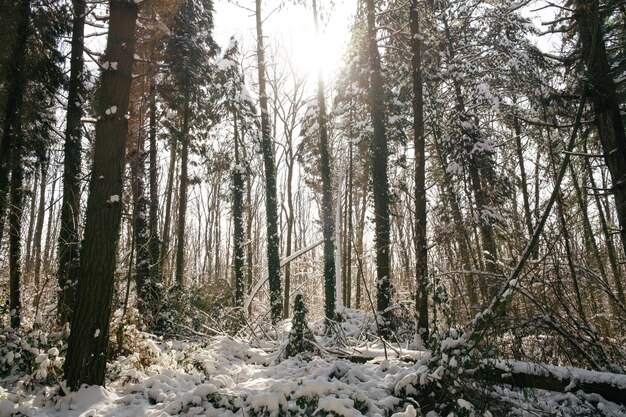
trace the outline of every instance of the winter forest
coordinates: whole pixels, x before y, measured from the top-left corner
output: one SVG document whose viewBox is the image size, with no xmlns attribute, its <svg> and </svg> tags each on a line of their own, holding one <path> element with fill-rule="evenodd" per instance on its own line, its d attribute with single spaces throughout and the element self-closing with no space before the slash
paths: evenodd
<svg viewBox="0 0 626 417">
<path fill-rule="evenodd" d="M 310 416 L 361 417 L 626 416 L 626 2 L 611 0 L 3 0 L 0 9 L 0 416 Z"/>
</svg>

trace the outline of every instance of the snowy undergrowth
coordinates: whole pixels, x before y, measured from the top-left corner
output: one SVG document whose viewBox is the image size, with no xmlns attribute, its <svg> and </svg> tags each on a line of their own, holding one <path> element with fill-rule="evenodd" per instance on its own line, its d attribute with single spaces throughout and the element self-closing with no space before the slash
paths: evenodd
<svg viewBox="0 0 626 417">
<path fill-rule="evenodd" d="M 85 417 L 94 416 L 288 416 L 352 416 L 413 417 L 424 414 L 429 417 L 522 415 L 591 416 L 626 416 L 626 410 L 595 395 L 579 393 L 557 393 L 535 390 L 520 390 L 505 386 L 491 386 L 461 377 L 465 363 L 459 358 L 412 350 L 394 343 L 388 346 L 388 359 L 384 358 L 384 348 L 370 333 L 372 321 L 349 311 L 339 336 L 324 336 L 319 325 L 312 326 L 316 334 L 316 343 L 325 348 L 317 356 L 281 359 L 286 344 L 289 321 L 273 331 L 272 338 L 257 336 L 244 337 L 217 336 L 199 341 L 165 341 L 132 328 L 125 328 L 121 338 L 112 330 L 111 343 L 119 355 L 109 363 L 107 387 L 86 387 L 74 393 L 64 393 L 57 373 L 44 375 L 40 369 L 60 369 L 64 347 L 55 336 L 32 330 L 20 335 L 5 329 L 2 334 L 10 337 L 14 347 L 22 353 L 18 358 L 13 353 L 12 364 L 7 363 L 11 347 L 0 351 L 0 363 L 4 372 L 0 381 L 0 417 L 17 416 Z M 330 345 L 339 339 L 353 343 L 339 352 Z M 366 363 L 351 361 L 357 356 L 368 358 Z M 116 340 L 123 340 L 124 346 L 115 346 Z"/>
</svg>

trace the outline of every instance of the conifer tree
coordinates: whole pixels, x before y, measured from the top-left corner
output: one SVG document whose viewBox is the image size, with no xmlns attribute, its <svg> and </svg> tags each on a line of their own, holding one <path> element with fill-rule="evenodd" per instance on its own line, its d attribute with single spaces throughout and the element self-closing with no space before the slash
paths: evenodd
<svg viewBox="0 0 626 417">
<path fill-rule="evenodd" d="M 65 377 L 71 390 L 76 390 L 83 384 L 104 385 L 108 347 L 109 325 L 114 283 L 114 275 L 122 212 L 123 167 L 128 127 L 127 115 L 134 57 L 135 29 L 138 7 L 136 3 L 122 0 L 110 0 L 109 34 L 103 62 L 97 109 L 98 118 L 94 148 L 93 165 L 89 186 L 84 236 L 81 254 L 80 277 L 77 288 L 75 309 L 72 315 L 67 357 L 64 366 Z"/>
<path fill-rule="evenodd" d="M 84 50 L 84 32 L 86 8 L 86 0 L 72 0 L 73 10 L 72 37 L 70 61 L 70 71 L 68 88 L 67 113 L 64 148 L 63 199 L 61 209 L 61 225 L 58 241 L 58 280 L 59 286 L 58 309 L 59 322 L 63 324 L 69 321 L 72 307 L 74 303 L 75 287 L 78 279 L 79 257 L 79 248 L 80 190 L 81 158 L 81 118 L 83 113 L 82 109 L 85 99 L 83 54 Z"/>
<path fill-rule="evenodd" d="M 213 18 L 213 5 L 212 0 L 183 0 L 174 19 L 172 33 L 166 49 L 166 61 L 173 88 L 169 98 L 173 108 L 180 112 L 182 116 L 182 123 L 178 135 L 181 146 L 179 201 L 176 258 L 176 285 L 182 287 L 184 283 L 185 269 L 185 231 L 189 178 L 188 171 L 190 146 L 192 137 L 190 133 L 195 111 L 203 93 L 201 87 L 208 83 L 209 59 L 215 55 L 216 47 L 212 38 Z"/>
</svg>

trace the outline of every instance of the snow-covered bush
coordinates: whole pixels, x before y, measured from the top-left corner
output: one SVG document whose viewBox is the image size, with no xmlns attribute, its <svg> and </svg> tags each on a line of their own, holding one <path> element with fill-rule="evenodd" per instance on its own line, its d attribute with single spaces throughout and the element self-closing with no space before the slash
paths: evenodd
<svg viewBox="0 0 626 417">
<path fill-rule="evenodd" d="M 286 357 L 289 357 L 305 353 L 312 353 L 317 350 L 315 342 L 314 336 L 308 325 L 306 315 L 307 315 L 307 311 L 302 294 L 298 293 L 295 297 L 294 304 L 294 316 L 292 324 L 292 328 L 289 334 L 289 341 L 285 350 Z"/>
<path fill-rule="evenodd" d="M 48 333 L 41 329 L 41 324 L 36 324 L 32 327 L 16 329 L 7 326 L 0 330 L 0 379 L 19 381 L 26 385 L 34 383 L 45 385 L 52 385 L 59 382 L 62 376 L 62 367 L 67 346 L 63 342 L 63 334 L 59 332 Z"/>
</svg>

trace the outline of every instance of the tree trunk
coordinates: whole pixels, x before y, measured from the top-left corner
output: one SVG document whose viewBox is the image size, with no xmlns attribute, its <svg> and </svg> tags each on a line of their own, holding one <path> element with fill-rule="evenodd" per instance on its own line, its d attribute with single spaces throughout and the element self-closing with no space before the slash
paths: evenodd
<svg viewBox="0 0 626 417">
<path fill-rule="evenodd" d="M 20 121 L 18 119 L 12 127 L 13 131 L 13 145 L 11 155 L 11 172 L 10 195 L 9 226 L 9 261 L 10 291 L 10 304 L 9 308 L 11 319 L 11 326 L 15 328 L 19 327 L 21 323 L 21 302 L 20 298 L 21 274 L 21 238 L 23 202 L 23 163 L 22 159 L 23 153 L 23 141 Z"/>
<path fill-rule="evenodd" d="M 368 185 L 366 181 L 363 182 L 360 211 L 359 214 L 359 220 L 357 226 L 355 248 L 355 252 L 357 259 L 364 255 L 364 242 L 365 220 L 365 216 L 367 209 L 367 201 Z M 361 309 L 362 287 L 362 281 L 361 277 L 365 277 L 365 273 L 362 262 L 357 262 L 356 286 L 355 303 L 355 309 Z"/>
<path fill-rule="evenodd" d="M 41 166 L 41 181 L 39 194 L 40 195 L 37 219 L 35 228 L 33 248 L 34 264 L 34 279 L 36 287 L 39 288 L 42 252 L 42 247 L 41 243 L 45 212 L 45 205 L 46 201 L 45 196 L 45 192 L 47 180 L 48 161 L 41 161 L 40 168 Z"/>
<path fill-rule="evenodd" d="M 7 101 L 5 107 L 2 135 L 0 146 L 0 243 L 4 228 L 4 219 L 6 207 L 6 198 L 9 187 L 9 171 L 13 161 L 12 152 L 14 148 L 19 148 L 16 143 L 20 138 L 21 133 L 20 118 L 25 85 L 24 71 L 27 49 L 27 42 L 30 32 L 29 25 L 31 9 L 31 0 L 20 0 L 16 14 L 18 18 L 16 29 L 17 34 L 8 64 L 7 77 Z"/>
<path fill-rule="evenodd" d="M 528 234 L 528 236 L 532 236 L 533 231 L 532 218 L 530 206 L 530 198 L 528 190 L 528 185 L 527 176 L 524 163 L 525 159 L 523 153 L 521 138 L 521 129 L 519 120 L 516 116 L 513 121 L 516 141 L 516 152 L 518 160 L 518 164 L 520 169 L 520 187 L 522 192 L 523 200 L 524 217 Z"/>
<path fill-rule="evenodd" d="M 345 272 L 346 276 L 345 305 L 348 309 L 352 307 L 352 250 L 353 228 L 353 167 L 353 145 L 350 140 L 349 147 L 349 164 L 347 197 L 348 199 L 346 206 L 347 206 L 346 222 L 347 220 L 346 247 L 344 254 L 346 261 L 346 265 Z"/>
<path fill-rule="evenodd" d="M 388 159 L 387 139 L 383 82 L 376 33 L 375 9 L 374 0 L 366 0 L 368 33 L 368 49 L 370 69 L 370 84 L 368 92 L 369 105 L 373 130 L 373 138 L 371 143 L 372 177 L 374 202 L 377 286 L 377 310 L 380 317 L 386 319 L 390 316 L 387 311 L 391 303 L 390 254 L 390 231 L 388 185 L 387 169 Z M 382 337 L 389 334 L 389 323 L 385 323 L 379 327 Z"/>
<path fill-rule="evenodd" d="M 185 283 L 185 261 L 184 257 L 185 245 L 185 230 L 187 203 L 188 173 L 189 120 L 190 114 L 190 96 L 186 94 L 184 107 L 182 132 L 181 137 L 181 167 L 179 191 L 179 210 L 177 230 L 176 273 L 175 271 L 176 285 L 182 288 Z"/>
<path fill-rule="evenodd" d="M 256 0 L 256 21 L 257 43 L 258 74 L 261 117 L 262 150 L 264 163 L 266 190 L 266 218 L 267 240 L 268 274 L 269 278 L 271 319 L 274 324 L 280 319 L 282 311 L 280 268 L 278 222 L 276 176 L 275 160 L 273 143 L 270 133 L 268 106 L 268 99 L 266 89 L 266 76 L 265 57 L 261 10 L 261 0 Z"/>
<path fill-rule="evenodd" d="M 37 189 L 40 184 L 39 177 L 41 169 L 41 161 L 38 161 L 34 168 L 34 177 L 32 183 L 30 203 L 29 223 L 26 241 L 26 250 L 24 262 L 24 268 L 25 280 L 30 280 L 33 267 L 33 253 L 32 243 L 34 239 L 33 234 L 35 229 L 35 225 L 38 220 L 36 209 L 37 207 L 37 198 L 38 196 Z"/>
<path fill-rule="evenodd" d="M 52 174 L 53 178 L 51 185 L 51 190 L 48 199 L 51 203 L 49 206 L 47 224 L 47 231 L 45 241 L 45 245 L 43 249 L 43 255 L 41 258 L 44 272 L 48 273 L 51 269 L 51 261 L 53 257 L 54 250 L 57 248 L 53 237 L 59 236 L 57 234 L 58 222 L 54 221 L 57 217 L 57 213 L 55 209 L 56 195 L 56 189 L 57 179 L 53 172 Z"/>
<path fill-rule="evenodd" d="M 416 310 L 418 315 L 417 330 L 424 343 L 428 338 L 429 321 L 428 316 L 428 296 L 427 292 L 428 278 L 427 241 L 426 193 L 425 180 L 425 140 L 423 110 L 422 55 L 421 51 L 422 45 L 419 24 L 418 1 L 412 0 L 410 6 L 411 48 L 412 54 L 411 61 L 413 92 L 412 104 L 415 157 L 415 192 L 414 196 L 415 204 L 415 237 L 416 259 Z"/>
<path fill-rule="evenodd" d="M 81 255 L 80 278 L 77 287 L 76 307 L 72 315 L 67 357 L 64 367 L 66 380 L 70 389 L 77 390 L 82 383 L 104 385 L 109 335 L 109 324 L 114 283 L 114 276 L 122 210 L 123 171 L 126 142 L 128 131 L 128 120 L 124 117 L 128 113 L 135 40 L 135 23 L 137 15 L 137 3 L 120 0 L 110 0 L 109 35 L 104 59 L 108 62 L 117 62 L 117 71 L 103 71 L 101 78 L 94 150 L 94 161 L 89 187 L 84 238 Z"/>
<path fill-rule="evenodd" d="M 169 250 L 171 227 L 171 214 L 172 202 L 174 183 L 174 179 L 176 172 L 177 146 L 176 140 L 173 137 L 171 141 L 170 158 L 168 172 L 168 178 L 166 187 L 165 204 L 165 209 L 163 221 L 163 239 L 161 243 L 159 263 L 158 269 L 159 271 L 161 281 L 163 281 L 165 274 L 170 267 L 169 259 L 170 257 Z"/>
<path fill-rule="evenodd" d="M 233 111 L 234 127 L 234 143 L 235 141 L 234 152 L 235 166 L 233 170 L 233 206 L 234 240 L 233 245 L 235 281 L 235 305 L 239 307 L 243 307 L 245 292 L 245 276 L 244 278 L 245 258 L 244 251 L 245 239 L 243 221 L 243 208 L 244 178 L 244 169 L 240 162 L 239 147 L 239 137 L 236 111 Z"/>
<path fill-rule="evenodd" d="M 246 190 L 246 239 L 247 243 L 246 252 L 246 286 L 248 289 L 249 294 L 252 288 L 253 272 L 254 251 L 252 229 L 254 217 L 252 199 L 252 177 L 248 173 L 247 177 Z M 252 313 L 251 304 L 248 310 L 248 315 Z"/>
<path fill-rule="evenodd" d="M 328 148 L 328 134 L 326 108 L 324 93 L 324 82 L 321 70 L 318 70 L 317 96 L 318 108 L 317 122 L 319 126 L 320 138 L 320 168 L 322 180 L 322 215 L 324 246 L 324 273 L 325 295 L 325 316 L 327 320 L 333 320 L 335 316 L 336 279 L 335 274 L 335 245 L 333 241 L 333 237 L 335 226 L 333 216 L 333 205 L 331 185 L 331 173 L 330 156 Z M 316 0 L 312 1 L 314 19 L 315 29 L 319 35 L 319 26 Z"/>
<path fill-rule="evenodd" d="M 151 263 L 149 247 L 149 242 L 150 232 L 148 226 L 147 204 L 145 196 L 145 168 L 144 151 L 142 133 L 142 120 L 140 120 L 136 141 L 136 146 L 132 153 L 133 158 L 132 162 L 131 171 L 133 181 L 132 185 L 133 203 L 133 251 L 135 255 L 135 268 L 134 268 L 137 297 L 137 307 L 140 313 L 150 321 L 148 317 L 151 310 L 152 298 L 154 291 L 151 287 Z M 142 114 L 141 105 L 137 113 Z"/>
<path fill-rule="evenodd" d="M 83 74 L 84 62 L 83 58 L 84 44 L 84 31 L 86 8 L 86 0 L 73 0 L 73 22 L 70 67 L 70 76 L 68 88 L 68 100 L 64 150 L 63 198 L 61 212 L 61 227 L 58 240 L 58 268 L 57 277 L 59 286 L 58 309 L 58 317 L 61 324 L 70 321 L 72 308 L 74 304 L 76 283 L 78 279 L 80 238 L 79 231 L 80 207 L 81 145 L 81 120 L 84 91 Z"/>
<path fill-rule="evenodd" d="M 603 149 L 605 161 L 611 175 L 612 189 L 615 201 L 623 249 L 626 254 L 626 135 L 620 110 L 619 101 L 609 65 L 598 9 L 597 1 L 585 0 L 577 0 L 576 5 L 576 11 L 574 15 L 582 44 L 582 56 L 587 67 L 587 76 L 589 83 L 590 96 L 593 106 L 598 134 Z"/>
<path fill-rule="evenodd" d="M 290 136 L 288 148 L 289 158 L 287 177 L 287 189 L 286 194 L 288 210 L 287 221 L 287 227 L 286 246 L 285 257 L 289 257 L 292 253 L 292 247 L 294 223 L 294 214 L 292 190 L 294 160 L 292 146 L 292 139 Z M 290 297 L 291 285 L 291 263 L 288 263 L 285 267 L 285 275 L 284 279 L 285 285 L 285 292 L 283 308 L 283 318 L 285 319 L 289 318 Z"/>
<path fill-rule="evenodd" d="M 161 258 L 158 225 L 159 204 L 158 185 L 158 178 L 157 143 L 156 139 L 157 133 L 157 129 L 156 82 L 156 69 L 151 74 L 149 96 L 149 140 L 150 144 L 149 155 L 149 189 L 150 193 L 149 210 L 149 236 L 150 272 L 150 286 L 152 303 L 151 308 L 153 317 L 157 313 L 159 308 L 161 291 L 158 290 L 162 280 L 162 272 L 159 266 L 161 265 Z"/>
</svg>

